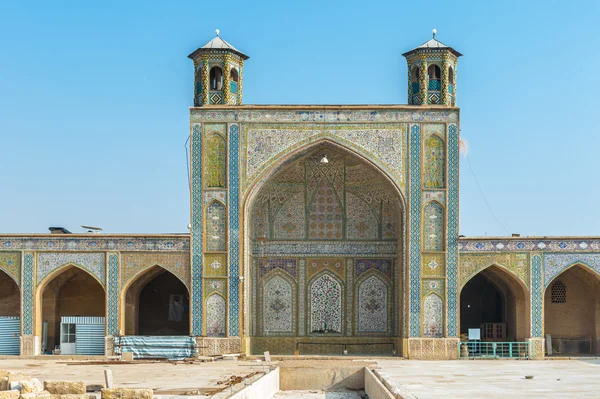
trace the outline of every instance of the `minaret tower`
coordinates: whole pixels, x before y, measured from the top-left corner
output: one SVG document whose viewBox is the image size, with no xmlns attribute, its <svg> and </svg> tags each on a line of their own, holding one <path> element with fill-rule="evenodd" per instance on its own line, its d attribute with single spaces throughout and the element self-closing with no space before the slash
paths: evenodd
<svg viewBox="0 0 600 399">
<path fill-rule="evenodd" d="M 452 107 L 456 106 L 456 72 L 458 59 L 462 54 L 435 39 L 437 29 L 433 29 L 433 38 L 414 49 L 403 54 L 407 61 L 408 67 L 408 105 L 443 105 Z"/>
<path fill-rule="evenodd" d="M 249 57 L 238 50 L 219 36 L 219 32 L 217 28 L 216 37 L 203 46 L 199 48 L 188 56 L 194 63 L 194 107 L 210 105 L 242 105 L 243 64 Z"/>
</svg>

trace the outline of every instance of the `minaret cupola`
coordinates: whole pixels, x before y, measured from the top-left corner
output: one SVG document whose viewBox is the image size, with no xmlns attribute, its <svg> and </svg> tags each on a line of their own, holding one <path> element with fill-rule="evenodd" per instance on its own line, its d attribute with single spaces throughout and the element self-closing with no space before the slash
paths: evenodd
<svg viewBox="0 0 600 399">
<path fill-rule="evenodd" d="M 243 66 L 248 57 L 219 36 L 219 30 L 216 30 L 216 37 L 203 46 L 199 48 L 188 56 L 194 63 L 194 107 L 209 105 L 242 105 L 242 97 Z"/>
<path fill-rule="evenodd" d="M 434 28 L 432 39 L 414 49 L 403 54 L 407 61 L 408 69 L 408 105 L 443 105 L 455 107 L 456 103 L 456 73 L 458 59 L 462 54 L 450 47 L 438 41 L 435 37 L 437 32 Z"/>
</svg>

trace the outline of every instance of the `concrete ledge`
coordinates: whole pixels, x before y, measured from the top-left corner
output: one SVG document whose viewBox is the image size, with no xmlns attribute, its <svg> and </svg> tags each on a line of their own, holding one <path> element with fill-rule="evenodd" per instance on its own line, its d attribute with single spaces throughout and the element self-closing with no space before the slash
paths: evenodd
<svg viewBox="0 0 600 399">
<path fill-rule="evenodd" d="M 272 398 L 279 390 L 280 386 L 279 380 L 280 376 L 280 369 L 276 368 L 236 393 L 228 397 L 228 399 L 256 399 L 254 398 L 268 399 Z"/>
<path fill-rule="evenodd" d="M 365 391 L 369 398 L 370 399 L 395 399 L 394 397 L 377 377 L 367 368 L 365 368 Z"/>
<path fill-rule="evenodd" d="M 395 399 L 418 399 L 414 395 L 407 391 L 403 386 L 399 385 L 395 385 L 392 378 L 388 374 L 381 370 L 374 370 L 373 372 L 374 374 L 392 394 Z"/>
</svg>

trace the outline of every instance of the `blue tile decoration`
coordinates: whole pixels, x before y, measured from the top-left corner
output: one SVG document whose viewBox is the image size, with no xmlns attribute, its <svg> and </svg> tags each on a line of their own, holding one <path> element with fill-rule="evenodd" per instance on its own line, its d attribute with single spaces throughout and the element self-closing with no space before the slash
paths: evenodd
<svg viewBox="0 0 600 399">
<path fill-rule="evenodd" d="M 231 124 L 229 132 L 229 235 L 229 261 L 230 269 L 229 273 L 230 277 L 229 286 L 229 336 L 239 336 L 239 255 L 240 251 L 239 244 L 239 153 L 239 128 L 237 124 Z"/>
<path fill-rule="evenodd" d="M 52 237 L 52 241 L 47 237 L 29 237 L 25 236 L 5 237 L 0 241 L 4 247 L 14 250 L 33 251 L 103 251 L 176 251 L 189 250 L 190 246 L 189 241 L 189 237 L 182 235 L 168 237 L 119 237 L 104 235 L 102 237 L 86 238 L 79 237 L 75 238 L 69 237 Z"/>
<path fill-rule="evenodd" d="M 420 230 L 421 223 L 420 219 L 421 211 L 420 200 L 421 196 L 420 189 L 421 185 L 420 180 L 420 156 L 421 152 L 420 137 L 420 125 L 416 124 L 410 126 L 410 175 L 409 188 L 410 192 L 409 201 L 410 223 L 409 222 L 410 240 L 409 256 L 410 282 L 410 337 L 419 337 L 420 333 Z"/>
<path fill-rule="evenodd" d="M 428 84 L 428 90 L 433 91 L 440 91 L 441 89 L 441 81 L 439 80 L 430 80 Z"/>
<path fill-rule="evenodd" d="M 191 202 L 192 212 L 191 228 L 192 280 L 192 336 L 202 336 L 202 278 L 203 274 L 202 265 L 202 162 L 202 128 L 201 124 L 193 124 L 192 128 L 191 151 L 191 168 L 192 204 Z"/>
<path fill-rule="evenodd" d="M 108 257 L 108 307 L 107 334 L 115 336 L 118 335 L 118 319 L 119 305 L 118 301 L 119 297 L 119 258 L 117 253 L 111 253 Z"/>
<path fill-rule="evenodd" d="M 508 238 L 466 238 L 464 237 L 459 239 L 459 250 L 462 252 L 485 252 L 528 251 L 543 251 L 544 253 L 555 252 L 563 253 L 566 252 L 589 253 L 596 253 L 600 252 L 600 239 L 591 237 L 579 238 L 566 237 L 542 238 L 519 238 L 515 240 Z"/>
<path fill-rule="evenodd" d="M 448 194 L 447 217 L 447 337 L 455 337 L 458 335 L 457 321 L 457 284 L 458 262 L 458 233 L 459 211 L 459 137 L 458 126 L 455 124 L 450 124 L 448 128 Z"/>
<path fill-rule="evenodd" d="M 600 254 L 596 253 L 552 253 L 543 255 L 544 275 L 544 288 L 548 287 L 551 282 L 564 271 L 576 264 L 588 268 L 593 274 L 600 275 Z"/>
<path fill-rule="evenodd" d="M 23 310 L 22 323 L 22 335 L 33 335 L 33 314 L 34 292 L 34 257 L 33 253 L 28 252 L 24 254 L 23 269 L 22 298 L 22 306 Z"/>
<path fill-rule="evenodd" d="M 542 278 L 542 260 L 540 255 L 534 255 L 532 258 L 532 296 L 531 300 L 532 312 L 532 320 L 531 331 L 532 337 L 543 337 L 542 330 L 542 317 L 543 313 L 542 304 L 543 297 Z"/>
<path fill-rule="evenodd" d="M 105 286 L 106 276 L 106 257 L 105 253 L 94 252 L 80 253 L 50 252 L 37 253 L 37 283 L 38 285 L 51 273 L 65 265 L 74 265 L 87 271 L 99 281 L 102 286 Z"/>
</svg>

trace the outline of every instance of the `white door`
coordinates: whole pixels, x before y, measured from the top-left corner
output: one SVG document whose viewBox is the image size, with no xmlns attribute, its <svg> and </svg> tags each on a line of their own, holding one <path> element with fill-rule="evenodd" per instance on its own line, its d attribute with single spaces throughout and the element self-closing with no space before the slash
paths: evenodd
<svg viewBox="0 0 600 399">
<path fill-rule="evenodd" d="M 76 324 L 68 323 L 61 323 L 61 342 L 60 346 L 61 354 L 76 354 Z"/>
</svg>

